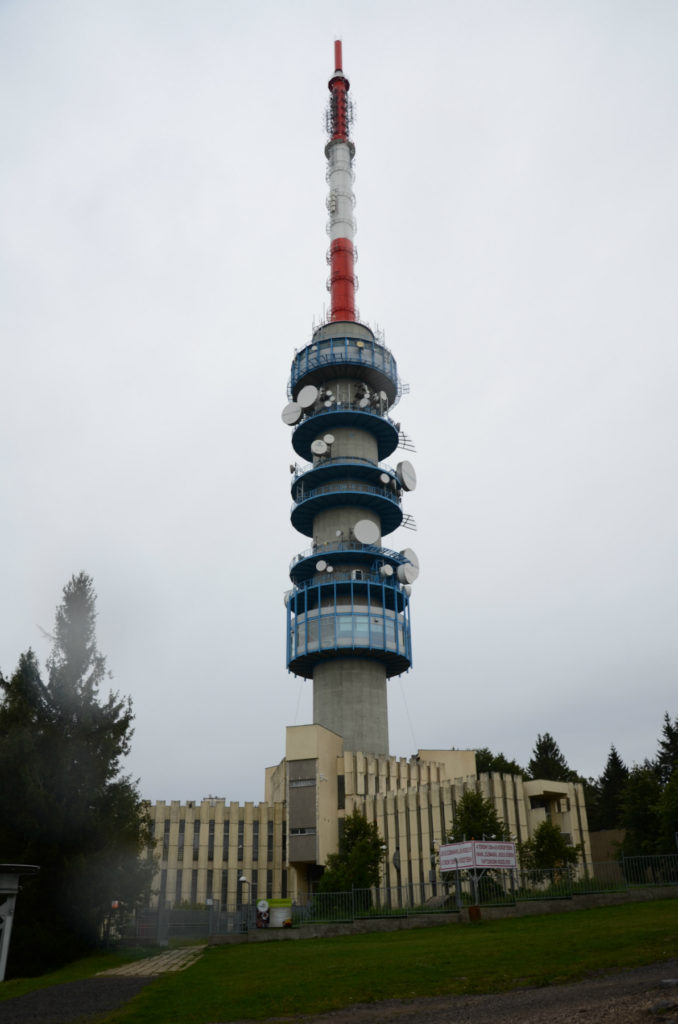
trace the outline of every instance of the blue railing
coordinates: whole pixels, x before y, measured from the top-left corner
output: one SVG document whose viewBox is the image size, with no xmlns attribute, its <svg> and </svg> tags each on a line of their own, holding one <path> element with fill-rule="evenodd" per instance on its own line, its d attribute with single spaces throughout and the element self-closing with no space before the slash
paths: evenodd
<svg viewBox="0 0 678 1024">
<path fill-rule="evenodd" d="M 328 339 L 311 343 L 295 355 L 292 364 L 290 380 L 290 393 L 294 388 L 299 380 L 311 371 L 336 363 L 369 367 L 380 371 L 392 381 L 398 393 L 399 386 L 396 360 L 388 349 L 377 341 L 346 337 Z"/>
<path fill-rule="evenodd" d="M 353 493 L 361 493 L 375 495 L 399 507 L 401 503 L 400 497 L 394 492 L 385 487 L 380 487 L 353 481 L 342 482 L 337 480 L 330 483 L 310 490 L 301 489 L 297 499 L 292 507 L 292 511 L 304 502 L 323 495 L 343 494 L 348 492 Z"/>
<path fill-rule="evenodd" d="M 320 555 L 347 552 L 356 552 L 369 554 L 375 557 L 402 564 L 408 561 L 399 552 L 376 545 L 368 545 L 352 540 L 346 540 L 338 541 L 334 540 L 323 543 L 316 544 L 297 554 L 292 560 L 289 567 L 290 571 L 300 562 Z"/>
<path fill-rule="evenodd" d="M 321 573 L 322 579 L 315 578 L 301 581 L 295 584 L 290 596 L 296 591 L 305 591 L 317 587 L 331 586 L 335 583 L 343 582 L 366 583 L 382 585 L 392 590 L 401 591 L 404 585 L 399 582 L 395 574 L 390 577 L 383 576 L 379 573 L 362 569 L 352 569 L 333 573 L 326 575 Z"/>
<path fill-rule="evenodd" d="M 344 464 L 348 465 L 365 466 L 388 474 L 395 477 L 395 472 L 388 464 L 375 461 L 367 458 L 355 456 L 342 456 L 334 458 L 328 457 L 320 457 L 316 463 L 301 467 L 297 467 L 292 480 L 295 481 L 305 474 L 310 473 L 319 468 L 327 466 L 338 466 Z"/>
</svg>

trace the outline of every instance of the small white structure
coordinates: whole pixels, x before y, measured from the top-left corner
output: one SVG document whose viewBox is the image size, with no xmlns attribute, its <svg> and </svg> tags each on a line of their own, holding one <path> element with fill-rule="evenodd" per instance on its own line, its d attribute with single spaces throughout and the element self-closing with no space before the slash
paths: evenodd
<svg viewBox="0 0 678 1024">
<path fill-rule="evenodd" d="M 15 864 L 0 864 L 0 981 L 4 980 L 11 933 L 16 896 L 19 888 L 19 878 L 23 875 L 37 874 L 39 867 L 35 865 Z"/>
</svg>

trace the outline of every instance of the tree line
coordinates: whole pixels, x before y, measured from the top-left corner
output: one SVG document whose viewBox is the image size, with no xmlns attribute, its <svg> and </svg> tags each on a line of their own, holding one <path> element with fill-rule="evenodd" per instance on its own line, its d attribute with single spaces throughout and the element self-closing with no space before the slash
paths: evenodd
<svg viewBox="0 0 678 1024">
<path fill-rule="evenodd" d="M 586 778 L 570 768 L 555 739 L 547 732 L 539 736 L 526 769 L 500 753 L 495 755 L 487 747 L 476 751 L 477 773 L 494 771 L 522 775 L 527 778 L 581 783 L 584 789 L 589 831 L 619 829 L 625 832 L 619 851 L 627 856 L 678 853 L 678 716 L 673 720 L 665 711 L 655 756 L 628 768 L 612 743 L 603 772 L 598 778 Z"/>
</svg>

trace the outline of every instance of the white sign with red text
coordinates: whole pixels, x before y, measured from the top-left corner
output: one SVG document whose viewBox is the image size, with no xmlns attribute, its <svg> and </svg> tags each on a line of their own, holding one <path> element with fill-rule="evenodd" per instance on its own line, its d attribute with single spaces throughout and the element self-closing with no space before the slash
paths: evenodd
<svg viewBox="0 0 678 1024">
<path fill-rule="evenodd" d="M 516 867 L 516 851 L 514 842 L 492 841 L 469 841 L 460 843 L 440 845 L 439 850 L 439 872 L 445 872 L 472 869 L 500 869 Z"/>
</svg>

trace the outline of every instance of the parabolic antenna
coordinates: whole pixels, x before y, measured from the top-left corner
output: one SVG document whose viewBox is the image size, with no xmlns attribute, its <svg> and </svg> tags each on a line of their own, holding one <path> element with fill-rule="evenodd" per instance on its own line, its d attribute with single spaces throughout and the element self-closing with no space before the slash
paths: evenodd
<svg viewBox="0 0 678 1024">
<path fill-rule="evenodd" d="M 318 572 L 324 572 L 327 567 L 326 561 L 321 559 L 317 562 L 315 567 Z"/>
<path fill-rule="evenodd" d="M 282 416 L 283 421 L 286 425 L 291 426 L 295 425 L 301 417 L 302 413 L 302 407 L 296 402 L 291 402 L 283 409 Z"/>
<path fill-rule="evenodd" d="M 390 476 L 385 473 L 381 473 L 379 478 L 381 483 L 386 486 L 390 485 L 391 480 Z"/>
<path fill-rule="evenodd" d="M 403 461 L 398 464 L 396 468 L 396 472 L 401 482 L 403 489 L 407 491 L 413 491 L 416 487 L 417 480 L 414 468 L 409 461 Z"/>
<path fill-rule="evenodd" d="M 406 548 L 399 552 L 407 560 L 414 566 L 418 569 L 420 568 L 420 565 L 418 557 L 412 548 Z"/>
<path fill-rule="evenodd" d="M 353 526 L 353 532 L 356 540 L 363 544 L 371 545 L 377 543 L 380 535 L 380 530 L 378 526 L 370 520 L 360 520 Z"/>
<path fill-rule="evenodd" d="M 383 577 L 389 578 L 393 576 L 394 572 L 393 567 L 389 564 L 385 564 L 380 567 L 379 571 L 380 575 L 385 576 Z"/>
<path fill-rule="evenodd" d="M 327 445 L 324 440 L 320 439 L 315 439 L 311 444 L 311 450 L 314 455 L 319 456 L 326 454 L 327 450 Z"/>
<path fill-rule="evenodd" d="M 406 583 L 403 587 L 404 592 L 405 592 L 408 597 L 411 595 L 411 586 L 407 584 Z"/>
<path fill-rule="evenodd" d="M 330 446 L 335 443 L 335 439 L 334 435 L 330 434 L 326 434 L 323 438 L 324 442 L 329 446 Z"/>
<path fill-rule="evenodd" d="M 399 582 L 410 585 L 416 580 L 419 570 L 409 563 L 405 563 L 398 566 L 397 575 Z"/>
<path fill-rule="evenodd" d="M 303 387 L 300 391 L 297 397 L 297 402 L 304 411 L 310 408 L 317 402 L 319 396 L 319 392 L 316 386 L 310 384 Z"/>
<path fill-rule="evenodd" d="M 364 409 L 368 407 L 370 403 L 369 398 L 365 397 L 364 397 L 360 399 L 358 404 L 361 409 Z"/>
<path fill-rule="evenodd" d="M 379 392 L 379 396 L 380 400 L 384 403 L 388 403 L 388 397 L 386 393 L 383 390 Z"/>
<path fill-rule="evenodd" d="M 333 573 L 334 569 L 335 568 L 331 565 L 327 565 L 326 570 L 327 573 Z"/>
</svg>

